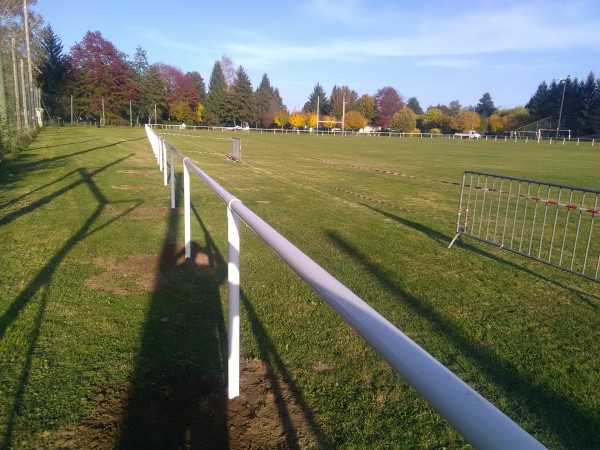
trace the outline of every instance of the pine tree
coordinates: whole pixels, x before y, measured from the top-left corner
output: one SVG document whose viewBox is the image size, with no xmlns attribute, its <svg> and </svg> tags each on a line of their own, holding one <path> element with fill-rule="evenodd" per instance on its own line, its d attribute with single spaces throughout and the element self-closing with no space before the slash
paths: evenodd
<svg viewBox="0 0 600 450">
<path fill-rule="evenodd" d="M 205 85 L 204 80 L 200 73 L 196 71 L 192 71 L 187 73 L 191 80 L 194 85 L 197 92 L 200 103 L 204 104 L 206 100 L 206 89 Z"/>
<path fill-rule="evenodd" d="M 227 92 L 227 83 L 219 61 L 215 61 L 209 82 L 209 84 L 204 112 L 204 122 L 211 125 L 218 125 L 222 123 L 221 115 L 222 113 L 221 108 Z"/>
<path fill-rule="evenodd" d="M 60 98 L 63 93 L 67 72 L 67 61 L 65 55 L 63 55 L 63 47 L 60 39 L 54 32 L 51 26 L 49 25 L 43 29 L 41 44 L 42 59 L 37 76 L 37 82 L 42 90 L 42 102 L 49 115 L 60 115 Z"/>
<path fill-rule="evenodd" d="M 165 96 L 166 89 L 164 80 L 161 75 L 157 65 L 153 65 L 148 68 L 140 86 L 140 91 L 139 102 L 141 106 L 140 109 L 140 114 L 143 119 L 154 117 L 153 121 L 162 116 L 167 109 L 166 97 Z M 155 118 L 154 116 L 155 108 L 157 113 Z"/>
<path fill-rule="evenodd" d="M 308 102 L 304 105 L 303 110 L 305 112 L 309 112 L 316 113 L 317 109 L 317 104 L 319 104 L 319 110 L 320 115 L 326 115 L 330 113 L 330 104 L 326 94 L 322 86 L 318 82 L 314 87 L 313 91 L 309 97 Z"/>
<path fill-rule="evenodd" d="M 420 115 L 424 114 L 424 112 L 417 98 L 416 97 L 412 97 L 408 99 L 406 106 L 412 110 L 415 114 Z"/>
<path fill-rule="evenodd" d="M 283 106 L 283 103 L 279 93 L 278 89 L 272 87 L 266 72 L 262 78 L 261 82 L 255 93 L 256 117 L 257 124 L 266 127 L 271 126 L 274 122 L 276 116 Z"/>
<path fill-rule="evenodd" d="M 230 90 L 227 93 L 226 100 L 223 105 L 222 109 L 223 113 L 223 120 L 234 125 L 240 125 L 245 122 L 251 123 L 255 123 L 256 111 L 254 94 L 250 79 L 242 66 L 240 66 L 235 73 L 235 77 Z"/>
<path fill-rule="evenodd" d="M 483 116 L 488 117 L 492 115 L 497 109 L 495 106 L 490 94 L 487 92 L 483 94 L 482 98 L 480 98 L 478 103 L 475 108 L 475 112 Z"/>
</svg>

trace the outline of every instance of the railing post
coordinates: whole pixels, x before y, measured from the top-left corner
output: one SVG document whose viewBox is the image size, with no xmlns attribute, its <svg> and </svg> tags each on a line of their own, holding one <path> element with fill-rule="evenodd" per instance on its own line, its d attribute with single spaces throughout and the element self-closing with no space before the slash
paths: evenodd
<svg viewBox="0 0 600 450">
<path fill-rule="evenodd" d="M 167 147 L 168 145 L 166 141 L 163 141 L 163 151 L 161 157 L 163 160 L 163 177 L 164 185 L 165 187 L 168 183 L 167 161 Z"/>
<path fill-rule="evenodd" d="M 159 143 L 156 155 L 159 165 L 159 169 L 162 173 L 163 169 L 163 153 L 164 141 L 162 137 L 160 137 L 158 143 L 159 141 Z"/>
<path fill-rule="evenodd" d="M 228 229 L 228 398 L 232 399 L 239 396 L 240 347 L 240 320 L 239 316 L 240 304 L 240 242 L 239 217 L 230 210 L 231 203 L 240 200 L 234 199 L 229 202 L 227 209 Z"/>
<path fill-rule="evenodd" d="M 185 254 L 185 258 L 191 258 L 191 228 L 190 185 L 190 177 L 189 170 L 186 164 L 188 158 L 184 158 L 183 162 L 184 182 L 184 226 Z"/>
<path fill-rule="evenodd" d="M 171 209 L 175 209 L 176 204 L 175 193 L 175 187 L 174 164 L 174 151 L 172 146 L 169 146 L 170 154 L 170 183 L 171 205 Z"/>
</svg>

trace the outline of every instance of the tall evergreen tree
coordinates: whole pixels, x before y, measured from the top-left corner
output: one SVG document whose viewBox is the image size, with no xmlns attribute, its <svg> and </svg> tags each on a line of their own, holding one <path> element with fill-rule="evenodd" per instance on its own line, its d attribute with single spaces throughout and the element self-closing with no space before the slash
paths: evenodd
<svg viewBox="0 0 600 450">
<path fill-rule="evenodd" d="M 255 123 L 256 111 L 254 94 L 251 82 L 243 67 L 240 65 L 236 71 L 233 83 L 230 90 L 229 89 L 222 107 L 223 115 L 222 117 L 226 123 L 230 123 L 234 125 L 240 125 L 245 122 L 251 123 Z"/>
<path fill-rule="evenodd" d="M 303 106 L 303 111 L 309 113 L 317 113 L 317 103 L 319 106 L 319 113 L 322 115 L 326 115 L 330 113 L 330 103 L 328 98 L 322 86 L 318 82 L 309 97 L 308 102 Z"/>
<path fill-rule="evenodd" d="M 539 84 L 537 89 L 526 105 L 526 108 L 529 110 L 531 118 L 535 121 L 548 117 L 548 84 L 544 81 Z"/>
<path fill-rule="evenodd" d="M 159 70 L 158 66 L 155 64 L 149 67 L 140 85 L 140 95 L 139 100 L 140 106 L 140 118 L 150 120 L 151 117 L 153 122 L 157 121 L 167 110 L 166 91 L 165 82 Z M 156 108 L 156 117 L 154 114 Z"/>
<path fill-rule="evenodd" d="M 146 77 L 148 73 L 149 65 L 146 51 L 141 46 L 137 46 L 136 51 L 132 59 L 129 63 L 132 79 L 137 88 L 139 94 L 137 100 L 133 105 L 133 114 L 137 123 L 147 117 L 145 108 L 142 100 L 144 93 Z"/>
<path fill-rule="evenodd" d="M 49 115 L 59 115 L 63 112 L 60 110 L 60 98 L 63 93 L 67 74 L 67 59 L 63 52 L 63 47 L 60 39 L 54 32 L 51 26 L 49 25 L 43 29 L 41 43 L 42 55 L 42 59 L 37 76 L 37 81 L 38 85 L 42 90 L 42 102 Z"/>
<path fill-rule="evenodd" d="M 424 112 L 417 98 L 416 97 L 412 97 L 410 98 L 409 98 L 406 104 L 406 106 L 412 110 L 415 114 L 420 115 L 424 114 Z"/>
<path fill-rule="evenodd" d="M 479 100 L 479 102 L 475 108 L 475 112 L 483 116 L 488 117 L 492 115 L 496 110 L 496 108 L 492 99 L 490 93 L 486 92 Z"/>
<path fill-rule="evenodd" d="M 220 62 L 217 60 L 214 65 L 209 82 L 209 85 L 206 97 L 206 102 L 204 112 L 204 122 L 211 125 L 218 125 L 222 123 L 221 116 L 221 108 L 227 92 L 227 83 Z"/>
<path fill-rule="evenodd" d="M 269 79 L 266 73 L 264 73 L 261 82 L 255 93 L 256 115 L 256 122 L 262 126 L 267 127 L 273 124 L 277 114 L 283 106 L 283 104 L 278 89 L 272 87 Z"/>
<path fill-rule="evenodd" d="M 195 87 L 200 103 L 205 104 L 206 98 L 206 87 L 203 78 L 200 73 L 196 71 L 192 71 L 187 73 Z"/>
</svg>

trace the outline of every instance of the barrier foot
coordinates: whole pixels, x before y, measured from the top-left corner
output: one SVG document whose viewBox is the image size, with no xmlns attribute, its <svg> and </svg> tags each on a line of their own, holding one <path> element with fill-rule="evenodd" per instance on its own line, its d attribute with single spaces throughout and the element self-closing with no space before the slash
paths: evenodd
<svg viewBox="0 0 600 450">
<path fill-rule="evenodd" d="M 457 233 L 452 240 L 447 248 L 450 249 L 452 246 L 456 241 L 458 239 L 461 237 L 461 233 Z"/>
</svg>

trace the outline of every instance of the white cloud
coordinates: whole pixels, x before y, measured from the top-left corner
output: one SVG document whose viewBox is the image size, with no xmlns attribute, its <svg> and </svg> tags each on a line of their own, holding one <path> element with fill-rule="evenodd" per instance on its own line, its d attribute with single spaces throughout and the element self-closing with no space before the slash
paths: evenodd
<svg viewBox="0 0 600 450">
<path fill-rule="evenodd" d="M 377 17 L 387 22 L 387 27 L 372 26 L 372 33 L 361 33 L 361 38 L 331 38 L 324 40 L 307 36 L 307 45 L 287 45 L 248 36 L 244 43 L 228 44 L 227 49 L 249 65 L 267 67 L 291 61 L 322 61 L 359 62 L 374 58 L 418 57 L 433 58 L 422 63 L 432 65 L 437 62 L 446 66 L 464 66 L 470 62 L 469 56 L 497 54 L 504 52 L 551 52 L 555 50 L 578 49 L 600 52 L 600 42 L 596 35 L 597 23 L 593 15 L 586 15 L 586 11 L 570 8 L 568 14 L 558 15 L 557 10 L 543 3 L 534 3 L 510 6 L 498 11 L 489 8 L 475 10 L 459 9 L 452 15 L 429 15 L 420 22 L 415 22 L 415 12 L 411 13 L 404 23 L 399 23 L 392 34 L 389 30 L 389 17 Z M 325 0 L 314 0 L 310 5 L 321 18 L 337 18 L 347 20 L 365 17 L 364 8 L 358 0 L 347 0 L 333 7 Z"/>
</svg>

